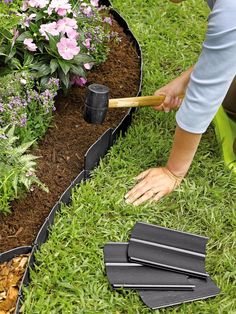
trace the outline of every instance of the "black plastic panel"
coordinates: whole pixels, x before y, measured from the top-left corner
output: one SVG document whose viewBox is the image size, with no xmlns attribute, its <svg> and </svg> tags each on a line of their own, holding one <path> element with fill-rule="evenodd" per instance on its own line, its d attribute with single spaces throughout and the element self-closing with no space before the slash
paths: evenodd
<svg viewBox="0 0 236 314">
<path fill-rule="evenodd" d="M 28 286 L 30 282 L 30 269 L 32 269 L 34 268 L 35 260 L 35 253 L 37 249 L 38 248 L 34 246 L 30 254 L 30 255 L 27 268 L 22 279 L 22 281 L 19 287 L 19 295 L 22 295 L 22 287 L 24 286 Z"/>
<path fill-rule="evenodd" d="M 8 262 L 9 261 L 15 257 L 22 254 L 27 254 L 31 252 L 32 248 L 31 246 L 21 246 L 23 247 L 18 247 L 0 254 L 0 263 Z"/>
<path fill-rule="evenodd" d="M 84 170 L 82 171 L 81 171 L 79 175 L 74 179 L 72 183 L 73 187 L 77 186 L 78 185 L 83 181 L 86 179 L 85 170 Z"/>
<path fill-rule="evenodd" d="M 34 243 L 37 247 L 38 248 L 44 243 L 45 243 L 48 237 L 49 233 L 48 229 L 50 224 L 48 219 L 47 218 L 39 231 Z"/>
<path fill-rule="evenodd" d="M 20 313 L 20 309 L 22 305 L 23 299 L 23 297 L 21 296 L 19 296 L 17 301 L 16 306 L 14 313 L 15 314 L 19 314 Z"/>
<path fill-rule="evenodd" d="M 202 278 L 206 278 L 208 275 L 205 270 L 205 255 L 206 245 L 208 238 L 188 233 L 182 232 L 144 223 L 137 223 L 132 232 L 128 252 L 130 260 L 155 267 L 171 270 Z"/>
<path fill-rule="evenodd" d="M 221 291 L 208 276 L 207 280 L 198 278 L 190 278 L 189 281 L 196 286 L 195 287 L 194 291 L 139 291 L 141 298 L 145 304 L 149 307 L 153 309 L 157 309 L 193 301 L 206 299 L 211 297 L 215 297 Z"/>
<path fill-rule="evenodd" d="M 123 136 L 124 136 L 127 130 L 131 123 L 132 119 L 132 114 L 129 112 L 122 120 L 119 124 L 114 130 L 112 133 L 112 143 L 114 143 L 120 135 Z"/>
<path fill-rule="evenodd" d="M 64 192 L 61 196 L 59 200 L 59 202 L 61 202 L 67 205 L 71 202 L 71 197 L 72 185 L 70 185 Z"/>
<path fill-rule="evenodd" d="M 108 7 L 112 5 L 110 1 L 108 0 L 100 0 L 99 3 L 99 5 L 104 5 Z"/>
<path fill-rule="evenodd" d="M 57 202 L 51 210 L 49 214 L 46 219 L 49 221 L 49 225 L 53 225 L 55 217 L 56 212 L 60 209 L 61 203 Z"/>
<path fill-rule="evenodd" d="M 100 160 L 106 153 L 110 147 L 111 145 L 112 129 L 108 129 L 93 145 L 89 148 L 85 155 L 84 162 L 84 168 L 86 171 L 90 171 L 95 168 L 98 164 Z"/>
<path fill-rule="evenodd" d="M 142 265 L 143 264 L 133 263 L 129 262 L 127 254 L 128 248 L 128 243 L 109 243 L 104 246 L 104 258 L 108 279 L 113 289 L 121 288 L 142 289 L 165 290 L 193 290 L 195 286 L 190 283 L 187 276 L 182 274 L 172 272 Z"/>
</svg>

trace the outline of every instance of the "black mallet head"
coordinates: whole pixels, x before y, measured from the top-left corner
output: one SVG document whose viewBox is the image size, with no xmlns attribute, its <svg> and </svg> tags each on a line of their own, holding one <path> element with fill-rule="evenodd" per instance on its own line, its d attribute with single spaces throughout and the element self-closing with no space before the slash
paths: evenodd
<svg viewBox="0 0 236 314">
<path fill-rule="evenodd" d="M 102 124 L 106 116 L 107 110 L 108 110 L 109 98 L 109 89 L 107 86 L 99 84 L 92 84 L 88 86 L 88 88 L 87 93 L 85 101 L 84 112 L 84 118 L 88 123 L 97 124 Z"/>
</svg>

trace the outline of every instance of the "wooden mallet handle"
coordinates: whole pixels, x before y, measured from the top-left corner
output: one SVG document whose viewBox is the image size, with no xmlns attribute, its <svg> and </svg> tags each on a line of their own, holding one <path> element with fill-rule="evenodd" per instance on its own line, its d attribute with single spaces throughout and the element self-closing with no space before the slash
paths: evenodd
<svg viewBox="0 0 236 314">
<path fill-rule="evenodd" d="M 109 102 L 108 107 L 111 108 L 117 108 L 132 107 L 151 106 L 157 106 L 161 104 L 164 100 L 166 96 L 162 95 L 160 96 L 142 96 L 136 97 L 122 98 L 110 99 Z M 184 98 L 184 95 L 180 95 L 179 98 L 182 99 Z"/>
</svg>

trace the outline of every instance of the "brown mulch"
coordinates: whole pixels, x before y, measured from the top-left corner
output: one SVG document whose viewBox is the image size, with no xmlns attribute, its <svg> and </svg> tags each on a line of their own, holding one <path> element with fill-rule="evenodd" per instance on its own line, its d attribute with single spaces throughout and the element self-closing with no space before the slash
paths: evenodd
<svg viewBox="0 0 236 314">
<path fill-rule="evenodd" d="M 30 192 L 21 199 L 16 200 L 11 204 L 12 208 L 12 213 L 6 216 L 0 213 L 0 253 L 18 246 L 31 245 L 44 221 L 51 209 L 58 200 L 61 195 L 83 168 L 84 156 L 87 150 L 105 130 L 118 124 L 126 112 L 126 109 L 111 109 L 108 113 L 105 122 L 101 125 L 92 125 L 85 122 L 83 118 L 83 106 L 86 89 L 81 87 L 77 87 L 72 89 L 66 97 L 62 95 L 58 96 L 56 102 L 57 109 L 54 115 L 52 126 L 48 131 L 45 137 L 39 144 L 37 148 L 32 151 L 33 154 L 41 157 L 38 161 L 37 174 L 41 181 L 47 185 L 50 191 L 48 194 L 37 188 Z M 136 96 L 138 91 L 140 66 L 139 59 L 136 50 L 129 37 L 125 35 L 122 28 L 114 21 L 113 30 L 118 32 L 122 42 L 118 44 L 114 42 L 110 44 L 110 52 L 108 60 L 96 69 L 92 70 L 88 77 L 88 84 L 95 83 L 104 84 L 110 88 L 110 98 Z"/>
</svg>

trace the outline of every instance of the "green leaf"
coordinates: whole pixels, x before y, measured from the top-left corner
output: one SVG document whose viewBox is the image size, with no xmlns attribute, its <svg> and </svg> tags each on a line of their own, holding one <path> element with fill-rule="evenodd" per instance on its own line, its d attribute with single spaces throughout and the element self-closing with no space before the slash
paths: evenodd
<svg viewBox="0 0 236 314">
<path fill-rule="evenodd" d="M 81 65 L 83 63 L 91 62 L 93 60 L 91 56 L 89 56 L 86 54 L 80 54 L 76 55 L 72 61 L 73 64 L 77 65 Z"/>
<path fill-rule="evenodd" d="M 57 70 L 58 66 L 58 64 L 57 59 L 51 59 L 50 64 L 51 74 L 52 74 Z"/>
<path fill-rule="evenodd" d="M 39 62 L 31 65 L 31 69 L 36 70 L 37 72 L 37 74 L 38 78 L 49 75 L 51 71 L 50 68 L 51 67 L 43 62 Z"/>
<path fill-rule="evenodd" d="M 10 51 L 9 55 L 7 56 L 6 61 L 7 62 L 11 59 L 13 58 L 16 53 L 16 48 L 14 45 Z"/>
<path fill-rule="evenodd" d="M 41 66 L 41 67 L 38 73 L 37 74 L 38 77 L 46 76 L 50 74 L 50 66 L 49 66 L 45 64 L 46 65 Z"/>
<path fill-rule="evenodd" d="M 35 141 L 36 140 L 29 142 L 21 144 L 21 145 L 16 148 L 15 147 L 15 151 L 17 154 L 21 154 L 25 153 L 27 149 L 31 146 L 32 146 L 32 145 Z"/>
<path fill-rule="evenodd" d="M 11 60 L 11 64 L 14 68 L 19 69 L 23 68 L 22 67 L 21 63 L 20 62 L 17 58 L 12 58 Z"/>
<path fill-rule="evenodd" d="M 40 52 L 43 53 L 44 52 L 44 48 L 45 44 L 42 42 L 37 42 L 37 46 Z"/>
<path fill-rule="evenodd" d="M 22 42 L 27 38 L 33 38 L 32 34 L 28 31 L 24 32 L 15 40 L 18 42 Z"/>
<path fill-rule="evenodd" d="M 11 32 L 6 29 L 2 29 L 4 28 L 0 29 L 0 34 L 5 38 L 9 40 L 13 40 L 12 39 L 13 36 Z"/>
<path fill-rule="evenodd" d="M 69 71 L 71 66 L 70 63 L 67 62 L 61 59 L 58 59 L 58 62 L 61 68 L 65 75 L 67 75 L 67 74 Z"/>
<path fill-rule="evenodd" d="M 52 51 L 52 52 L 57 53 L 58 53 L 57 46 L 56 46 L 58 42 L 58 36 L 52 36 L 51 34 L 47 33 L 46 33 L 49 39 L 49 46 Z"/>
<path fill-rule="evenodd" d="M 83 76 L 83 77 L 86 76 L 86 73 L 82 67 L 80 66 L 71 65 L 71 73 L 72 73 L 76 75 Z"/>
<path fill-rule="evenodd" d="M 2 77 L 10 73 L 12 73 L 12 69 L 11 69 L 8 67 L 0 67 L 0 76 Z"/>
<path fill-rule="evenodd" d="M 48 76 L 43 76 L 42 78 L 41 76 L 40 82 L 41 86 L 46 86 L 50 77 Z"/>
<path fill-rule="evenodd" d="M 7 56 L 7 54 L 0 51 L 0 56 Z"/>
<path fill-rule="evenodd" d="M 9 129 L 8 130 L 9 126 L 7 126 L 2 130 L 6 131 L 8 129 L 7 133 L 7 137 L 10 138 L 12 138 L 14 135 L 15 130 L 15 126 L 14 125 Z"/>
<path fill-rule="evenodd" d="M 30 30 L 34 33 L 38 33 L 39 29 L 37 25 L 37 24 L 30 22 L 30 27 L 29 25 Z"/>
<path fill-rule="evenodd" d="M 41 11 L 37 13 L 35 19 L 36 22 L 43 18 L 44 16 L 43 12 Z"/>
<path fill-rule="evenodd" d="M 70 82 L 69 79 L 69 74 L 65 75 L 63 71 L 59 69 L 59 78 L 62 82 L 65 88 L 68 89 L 69 87 Z"/>
<path fill-rule="evenodd" d="M 13 179 L 12 183 L 15 193 L 16 197 L 18 193 L 18 181 L 19 179 L 18 174 L 15 174 L 14 178 Z"/>
<path fill-rule="evenodd" d="M 24 66 L 28 66 L 32 64 L 34 59 L 33 55 L 27 52 L 25 52 L 24 55 Z"/>
</svg>

